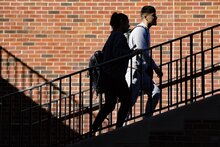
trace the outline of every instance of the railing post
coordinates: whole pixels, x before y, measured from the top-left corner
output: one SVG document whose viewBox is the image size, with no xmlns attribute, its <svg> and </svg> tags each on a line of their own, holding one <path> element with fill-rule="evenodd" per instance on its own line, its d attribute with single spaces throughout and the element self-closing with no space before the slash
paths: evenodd
<svg viewBox="0 0 220 147">
<path fill-rule="evenodd" d="M 62 87 L 62 81 L 60 78 L 59 83 L 59 118 L 63 117 L 62 116 L 62 93 L 61 95 Z M 61 126 L 59 123 L 58 132 L 58 137 L 59 139 L 58 138 L 59 141 L 57 142 L 61 142 Z"/>
<path fill-rule="evenodd" d="M 194 83 L 194 97 L 196 102 L 197 98 L 196 100 L 197 91 L 197 87 L 196 89 L 197 81 L 196 83 L 196 78 L 195 76 Z M 197 63 L 196 54 L 194 56 L 194 75 L 196 75 L 196 72 L 197 68 L 196 67 Z"/>
<path fill-rule="evenodd" d="M 179 94 L 178 96 L 179 90 L 178 83 L 176 85 L 176 103 L 178 108 L 179 100 Z M 178 64 L 178 59 L 176 62 L 176 80 L 178 81 L 178 69 L 179 65 Z"/>
<path fill-rule="evenodd" d="M 188 98 L 187 94 L 188 95 L 187 91 L 188 92 L 187 77 L 188 79 L 187 72 L 187 58 L 185 58 L 185 105 L 187 105 L 188 100 L 187 96 Z"/>
<path fill-rule="evenodd" d="M 193 35 L 190 35 L 190 102 L 193 102 L 193 91 L 194 93 L 193 88 Z"/>
<path fill-rule="evenodd" d="M 143 93 L 143 61 L 142 63 L 143 57 L 143 52 L 140 53 L 141 62 L 139 63 L 141 63 L 140 68 L 140 114 L 144 114 L 143 113 L 145 114 L 146 110 L 144 113 L 144 109 L 143 104 L 144 102 L 143 98 L 144 100 Z M 148 97 L 148 100 L 151 100 L 151 97 Z M 146 108 L 145 109 L 147 109 L 147 105 Z"/>
<path fill-rule="evenodd" d="M 32 127 L 32 107 L 33 93 L 32 88 L 30 91 L 30 99 L 31 97 L 30 103 L 30 107 L 29 112 L 30 110 L 29 115 L 30 115 L 29 118 L 29 128 L 30 126 L 29 130 L 30 128 L 29 133 L 30 133 L 29 136 L 29 145 L 32 146 L 32 136 L 33 138 L 32 132 L 33 134 Z"/>
<path fill-rule="evenodd" d="M 167 95 L 168 93 L 167 97 L 168 99 L 167 98 L 168 104 L 168 111 L 170 108 L 170 84 L 172 86 L 170 83 L 170 73 L 169 75 L 170 71 L 170 63 L 168 63 L 168 75 L 167 76 L 168 80 L 167 78 L 168 86 L 168 90 Z"/>
<path fill-rule="evenodd" d="M 80 111 L 79 116 L 79 134 L 82 135 L 81 130 L 82 124 L 81 124 L 82 110 L 83 110 L 82 107 L 83 109 L 82 103 L 81 90 L 82 83 L 81 82 L 81 73 L 78 74 L 80 74 L 79 77 L 79 113 Z"/>
<path fill-rule="evenodd" d="M 90 68 L 89 71 L 89 78 L 90 76 L 89 85 L 89 94 L 90 92 L 89 97 L 89 133 L 90 131 L 89 135 L 92 136 L 92 130 L 93 132 L 92 127 L 92 122 L 93 124 L 92 118 L 93 108 L 92 110 L 93 102 L 93 83 L 92 82 L 94 77 L 93 77 L 91 73 L 94 72 L 92 70 L 94 69 Z"/>
<path fill-rule="evenodd" d="M 42 125 L 41 127 L 42 123 L 42 108 L 41 110 L 42 106 L 42 86 L 40 86 L 40 102 L 39 106 L 40 104 L 39 108 L 39 112 L 40 110 L 39 115 L 39 147 L 42 145 L 40 144 L 41 142 L 41 133 Z"/>
<path fill-rule="evenodd" d="M 182 82 L 182 77 L 183 79 L 182 75 L 183 77 L 182 73 L 183 75 L 182 70 L 183 65 L 182 62 L 183 62 L 182 59 L 182 48 L 183 50 L 182 45 L 182 38 L 180 41 L 180 78 Z M 181 81 L 180 88 L 180 100 L 182 103 L 183 99 L 183 90 L 182 83 Z"/>
<path fill-rule="evenodd" d="M 204 69 L 205 65 L 204 61 L 205 62 L 204 50 L 203 45 L 203 32 L 201 32 L 201 55 L 202 53 L 201 58 L 202 58 L 201 60 L 202 64 L 201 62 L 202 76 L 202 78 L 201 76 L 202 80 L 202 88 L 201 86 L 202 90 L 202 95 L 204 99 L 205 97 L 205 76 L 204 78 L 205 74 L 205 70 Z"/>
<path fill-rule="evenodd" d="M 71 111 L 71 102 L 72 88 L 72 80 L 70 75 L 69 77 L 69 95 L 68 93 L 69 97 L 68 95 L 69 99 L 69 114 L 70 116 L 72 112 Z M 70 140 L 71 136 L 71 117 L 69 117 L 69 136 L 68 140 Z"/>
<path fill-rule="evenodd" d="M 213 49 L 214 45 L 212 44 L 214 43 L 213 40 L 214 42 L 213 35 L 213 28 L 211 28 L 211 64 L 212 70 L 211 75 L 211 79 L 212 83 L 211 81 L 212 85 L 212 96 L 214 93 L 214 71 L 213 67 L 214 69 L 214 65 L 213 62 L 214 62 L 213 59 L 214 61 L 213 57 L 214 59 L 213 54 Z"/>
<path fill-rule="evenodd" d="M 160 46 L 160 70 L 162 73 L 162 61 L 163 57 L 162 50 L 163 48 L 161 44 Z M 161 114 L 162 106 L 162 94 L 163 96 L 162 92 L 162 88 L 160 88 L 160 98 L 159 103 L 160 101 L 159 106 L 160 112 Z M 162 77 L 160 77 L 159 81 L 159 85 L 162 85 Z"/>
<path fill-rule="evenodd" d="M 2 78 L 2 50 L 3 50 L 2 46 L 0 46 L 0 75 Z"/>
<path fill-rule="evenodd" d="M 172 98 L 173 100 L 172 96 L 173 98 L 172 91 L 173 93 L 172 88 L 172 81 L 173 73 L 172 66 L 173 52 L 173 45 L 171 41 L 170 44 L 170 72 L 169 73 L 170 77 L 169 75 L 170 87 L 170 105 L 172 105 Z"/>
<path fill-rule="evenodd" d="M 48 145 L 51 145 L 51 120 L 52 114 L 50 114 L 50 113 L 52 109 L 51 107 L 53 106 L 51 105 L 52 99 L 52 84 L 50 81 L 49 86 L 49 105 L 48 118 L 49 116 L 48 120 L 49 118 L 48 123 Z"/>
</svg>

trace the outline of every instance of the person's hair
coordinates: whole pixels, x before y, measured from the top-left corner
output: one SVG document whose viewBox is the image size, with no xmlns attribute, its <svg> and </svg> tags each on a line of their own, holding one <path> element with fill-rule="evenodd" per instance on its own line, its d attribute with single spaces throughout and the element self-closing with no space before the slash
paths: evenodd
<svg viewBox="0 0 220 147">
<path fill-rule="evenodd" d="M 144 6 L 143 8 L 142 6 L 141 13 L 141 18 L 143 18 L 148 14 L 157 12 L 156 11 L 156 9 L 152 6 Z"/>
<path fill-rule="evenodd" d="M 128 21 L 128 16 L 122 13 L 120 13 L 114 12 L 111 17 L 110 24 L 113 30 L 117 30 L 120 26 L 120 23 L 121 21 L 124 22 Z"/>
</svg>

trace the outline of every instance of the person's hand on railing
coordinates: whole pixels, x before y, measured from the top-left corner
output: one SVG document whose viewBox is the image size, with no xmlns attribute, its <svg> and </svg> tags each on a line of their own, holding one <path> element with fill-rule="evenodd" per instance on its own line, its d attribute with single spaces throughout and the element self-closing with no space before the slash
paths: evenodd
<svg viewBox="0 0 220 147">
<path fill-rule="evenodd" d="M 163 76 L 163 72 L 159 69 L 161 68 L 156 68 L 155 71 L 157 75 L 158 78 L 161 78 Z"/>
</svg>

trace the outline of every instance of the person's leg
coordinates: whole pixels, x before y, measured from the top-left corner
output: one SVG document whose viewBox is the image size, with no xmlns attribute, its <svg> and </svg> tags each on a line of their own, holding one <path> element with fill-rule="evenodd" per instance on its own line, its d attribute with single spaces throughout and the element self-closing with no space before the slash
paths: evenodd
<svg viewBox="0 0 220 147">
<path fill-rule="evenodd" d="M 130 86 L 130 91 L 132 99 L 132 106 L 134 106 L 140 93 L 141 84 L 140 86 L 141 82 L 140 73 L 138 70 L 132 70 L 134 71 L 132 75 L 132 82 Z"/>
<path fill-rule="evenodd" d="M 143 78 L 144 78 L 143 83 L 143 87 L 146 92 L 147 90 L 148 95 L 148 99 L 146 104 L 145 111 L 147 115 L 146 116 L 148 117 L 153 115 L 152 111 L 155 110 L 157 104 L 160 98 L 160 90 L 159 88 L 150 77 L 149 75 L 145 74 Z"/>
<path fill-rule="evenodd" d="M 93 131 L 96 131 L 102 124 L 102 123 L 109 113 L 113 111 L 115 107 L 116 101 L 117 103 L 117 98 L 114 93 L 114 90 L 110 91 L 108 91 L 110 90 L 106 91 L 105 96 L 105 103 L 97 115 L 97 116 L 94 122 L 92 127 Z"/>
<path fill-rule="evenodd" d="M 152 96 L 147 98 L 149 99 L 148 100 L 146 104 L 146 108 L 145 111 L 147 115 L 145 116 L 148 117 L 149 117 L 153 115 L 153 111 L 154 111 L 157 105 L 160 98 L 160 91 L 158 87 L 158 85 L 157 87 L 154 83 L 153 87 L 154 85 L 153 93 L 152 91 Z"/>
<path fill-rule="evenodd" d="M 126 117 L 128 115 L 128 111 L 130 110 L 132 105 L 131 96 L 128 86 L 125 80 L 120 82 L 120 83 L 122 83 L 117 86 L 118 88 L 118 96 L 120 100 L 121 104 L 120 108 L 119 109 L 117 119 L 116 128 L 122 127 Z"/>
</svg>

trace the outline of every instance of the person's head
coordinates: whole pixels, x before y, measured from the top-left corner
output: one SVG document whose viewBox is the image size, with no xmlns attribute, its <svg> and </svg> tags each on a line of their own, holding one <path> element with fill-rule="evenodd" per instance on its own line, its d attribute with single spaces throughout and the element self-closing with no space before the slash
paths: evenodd
<svg viewBox="0 0 220 147">
<path fill-rule="evenodd" d="M 156 9 L 152 6 L 144 6 L 143 8 L 142 6 L 141 13 L 141 17 L 143 22 L 150 27 L 153 25 L 157 25 L 157 20 Z"/>
<path fill-rule="evenodd" d="M 110 24 L 112 28 L 113 31 L 120 31 L 124 33 L 127 32 L 130 26 L 129 24 L 129 20 L 127 16 L 128 15 L 126 15 L 122 13 L 120 13 L 114 12 L 111 17 Z"/>
</svg>

